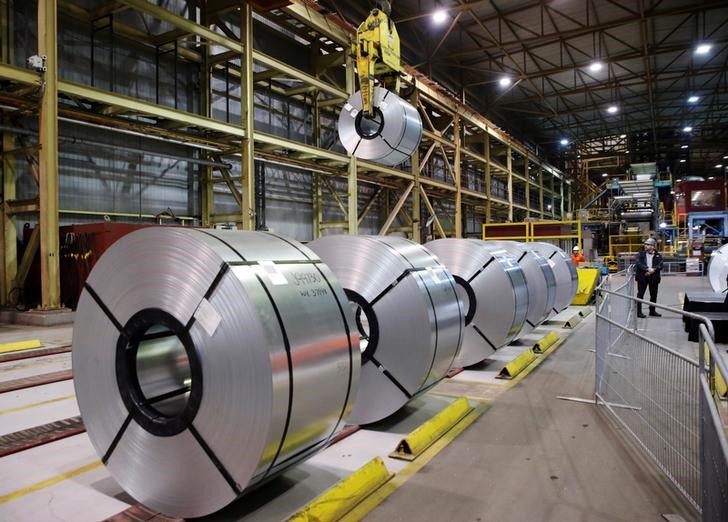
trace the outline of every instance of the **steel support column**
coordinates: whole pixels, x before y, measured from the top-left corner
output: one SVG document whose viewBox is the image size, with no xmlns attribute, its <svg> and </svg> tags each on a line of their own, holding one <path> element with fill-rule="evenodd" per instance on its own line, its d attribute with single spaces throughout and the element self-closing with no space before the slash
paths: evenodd
<svg viewBox="0 0 728 522">
<path fill-rule="evenodd" d="M 486 200 L 485 207 L 486 209 L 485 222 L 490 223 L 492 219 L 491 204 L 492 193 L 491 184 L 491 170 L 490 147 L 490 135 L 486 132 L 484 135 L 484 153 L 485 163 L 484 167 L 485 177 L 485 190 Z"/>
<path fill-rule="evenodd" d="M 512 149 L 510 144 L 508 144 L 506 149 L 507 153 L 507 172 L 508 176 L 507 181 L 508 212 L 508 221 L 512 223 L 514 218 L 513 211 L 513 181 L 512 158 Z"/>
<path fill-rule="evenodd" d="M 253 28 L 252 9 L 249 3 L 245 3 L 241 8 L 241 43 L 243 47 L 243 53 L 241 61 L 241 122 L 245 132 L 245 137 L 241 142 L 241 167 L 242 173 L 241 177 L 242 187 L 242 230 L 255 230 L 255 218 L 254 214 L 255 204 L 254 150 L 254 102 L 253 79 Z"/>
<path fill-rule="evenodd" d="M 11 304 L 9 294 L 13 287 L 13 283 L 17 274 L 17 239 L 16 218 L 8 213 L 8 201 L 16 198 L 16 184 L 15 155 L 7 152 L 15 149 L 15 143 L 13 135 L 5 132 L 2 137 L 2 171 L 4 203 L 0 213 L 0 223 L 2 227 L 2 233 L 0 237 L 0 249 L 2 253 L 2 265 L 0 269 L 0 306 Z"/>
<path fill-rule="evenodd" d="M 354 235 L 358 233 L 358 192 L 357 169 L 357 158 L 353 154 L 349 159 L 347 178 L 348 233 Z M 346 92 L 348 96 L 355 92 L 355 74 L 354 61 L 351 55 L 347 52 L 345 65 L 346 67 Z"/>
<path fill-rule="evenodd" d="M 543 171 L 544 173 L 543 166 L 539 165 L 538 177 L 539 189 L 539 209 L 541 217 L 543 218 L 545 217 L 544 210 L 544 194 Z"/>
<path fill-rule="evenodd" d="M 455 199 L 455 217 L 454 230 L 456 238 L 462 238 L 463 234 L 463 217 L 462 194 L 462 181 L 461 176 L 462 172 L 461 163 L 461 145 L 462 141 L 460 119 L 459 114 L 454 114 L 452 123 L 455 148 L 454 151 L 454 174 L 456 190 Z"/>
<path fill-rule="evenodd" d="M 427 241 L 427 233 L 426 231 L 424 239 L 421 234 L 422 219 L 421 212 L 421 193 L 420 168 L 419 147 L 416 147 L 411 156 L 411 171 L 413 176 L 414 184 L 412 195 L 412 224 L 411 239 L 416 242 L 421 243 Z M 419 105 L 419 92 L 415 89 L 408 102 L 416 109 Z"/>
<path fill-rule="evenodd" d="M 201 167 L 200 187 L 201 211 L 201 220 L 203 226 L 211 226 L 211 215 L 215 213 L 213 173 L 212 167 L 208 165 Z M 210 53 L 209 45 L 205 44 L 201 50 L 200 79 L 200 104 L 201 114 L 207 118 L 211 118 L 211 106 L 212 102 L 211 85 L 211 79 L 209 59 Z M 208 27 L 208 20 L 207 5 L 202 5 L 201 10 L 202 24 Z M 207 160 L 211 159 L 209 152 L 201 152 L 200 153 Z"/>
<path fill-rule="evenodd" d="M 524 174 L 526 179 L 525 186 L 525 206 L 527 207 L 526 214 L 527 218 L 531 217 L 530 189 L 529 159 L 527 155 L 524 159 Z"/>
<path fill-rule="evenodd" d="M 58 180 L 58 130 L 57 107 L 58 94 L 57 77 L 57 7 L 56 0 L 38 0 L 38 53 L 47 57 L 46 65 L 47 69 L 43 76 L 44 82 L 40 104 L 39 194 L 40 206 L 39 224 L 40 230 L 41 301 L 40 308 L 45 310 L 60 308 L 59 248 L 59 203 Z"/>
</svg>

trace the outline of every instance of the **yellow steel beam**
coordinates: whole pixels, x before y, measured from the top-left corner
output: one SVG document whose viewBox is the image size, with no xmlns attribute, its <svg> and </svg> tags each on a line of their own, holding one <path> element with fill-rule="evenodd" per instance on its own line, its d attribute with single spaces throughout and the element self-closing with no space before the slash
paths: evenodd
<svg viewBox="0 0 728 522">
<path fill-rule="evenodd" d="M 437 231 L 441 238 L 446 238 L 447 236 L 442 226 L 438 216 L 425 191 L 423 187 L 421 186 L 419 187 L 422 199 L 434 221 L 435 227 Z"/>
<path fill-rule="evenodd" d="M 455 223 L 454 225 L 456 238 L 462 238 L 462 223 L 463 211 L 462 204 L 461 153 L 461 132 L 460 117 L 457 113 L 453 118 L 454 138 L 455 138 L 454 165 L 454 178 L 456 190 L 455 201 Z"/>
<path fill-rule="evenodd" d="M 380 230 L 378 235 L 385 235 L 388 231 L 397 215 L 398 215 L 403 206 L 412 190 L 414 186 L 414 181 L 412 181 L 407 187 L 402 194 L 386 219 L 384 224 Z"/>
<path fill-rule="evenodd" d="M 59 203 L 58 180 L 58 94 L 57 75 L 58 71 L 57 54 L 57 9 L 56 0 L 38 0 L 38 53 L 47 57 L 46 70 L 42 78 L 44 82 L 40 104 L 39 141 L 40 145 L 39 160 L 39 188 L 40 210 L 39 218 L 40 238 L 41 293 L 41 309 L 60 309 L 59 240 Z"/>
<path fill-rule="evenodd" d="M 241 59 L 241 78 L 240 82 L 241 94 L 241 122 L 245 130 L 246 136 L 242 141 L 241 146 L 242 178 L 242 229 L 247 230 L 255 230 L 255 208 L 254 143 L 254 105 L 253 70 L 253 31 L 252 8 L 247 1 L 241 8 L 240 34 L 243 41 L 244 53 Z"/>
<path fill-rule="evenodd" d="M 301 0 L 293 0 L 291 4 L 281 10 L 297 19 L 309 27 L 326 36 L 333 41 L 343 45 L 347 47 L 356 28 L 352 26 L 347 29 L 343 27 L 341 22 L 337 22 L 334 18 L 323 15 L 313 8 L 310 3 L 305 2 Z"/>
<path fill-rule="evenodd" d="M 13 286 L 13 282 L 17 275 L 18 262 L 17 257 L 17 231 L 15 218 L 4 211 L 0 213 L 0 222 L 2 226 L 0 244 L 2 255 L 0 271 L 0 305 L 9 305 L 9 293 Z M 16 183 L 15 156 L 7 151 L 15 148 L 14 136 L 8 133 L 3 133 L 2 140 L 2 174 L 3 194 L 6 200 L 15 198 L 16 192 Z"/>
<path fill-rule="evenodd" d="M 139 11 L 171 24 L 178 28 L 183 29 L 189 33 L 201 36 L 209 41 L 222 46 L 230 50 L 235 51 L 242 55 L 243 51 L 243 46 L 241 42 L 233 40 L 206 27 L 191 21 L 164 8 L 151 3 L 146 0 L 120 0 L 125 4 Z"/>
</svg>

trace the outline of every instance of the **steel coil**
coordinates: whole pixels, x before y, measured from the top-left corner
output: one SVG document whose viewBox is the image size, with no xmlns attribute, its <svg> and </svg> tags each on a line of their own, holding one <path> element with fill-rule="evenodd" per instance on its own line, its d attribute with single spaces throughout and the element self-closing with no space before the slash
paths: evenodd
<svg viewBox="0 0 728 522">
<path fill-rule="evenodd" d="M 554 312 L 557 313 L 567 308 L 573 300 L 576 294 L 578 287 L 578 275 L 574 264 L 566 253 L 559 247 L 550 243 L 540 242 L 528 243 L 547 260 L 553 271 L 554 276 L 556 280 L 556 294 L 554 302 Z"/>
<path fill-rule="evenodd" d="M 463 327 L 463 316 L 453 277 L 434 255 L 420 245 L 405 239 L 390 237 L 331 235 L 308 244 L 332 270 L 344 288 L 353 308 L 362 339 L 362 364 L 359 392 L 348 423 L 365 424 L 380 420 L 392 414 L 414 397 L 446 376 L 460 347 Z"/>
<path fill-rule="evenodd" d="M 363 117 L 361 95 L 359 90 L 349 98 L 339 115 L 338 126 L 339 137 L 347 152 L 359 158 L 391 166 L 397 165 L 408 159 L 417 148 L 422 135 L 422 122 L 416 108 L 392 92 L 379 87 L 374 87 L 373 98 L 375 109 L 373 118 Z"/>
<path fill-rule="evenodd" d="M 483 360 L 497 349 L 511 342 L 520 332 L 525 321 L 528 308 L 528 292 L 524 275 L 516 259 L 504 250 L 491 250 L 487 242 L 471 239 L 451 239 L 433 240 L 424 246 L 436 255 L 452 274 L 457 284 L 456 289 L 462 303 L 465 316 L 465 326 L 461 350 L 454 363 L 456 367 L 470 366 Z"/>
<path fill-rule="evenodd" d="M 728 288 L 728 243 L 713 251 L 709 260 L 707 271 L 709 281 L 714 292 L 721 293 L 725 293 Z"/>
<path fill-rule="evenodd" d="M 526 322 L 519 335 L 524 335 L 546 320 L 553 311 L 556 294 L 556 281 L 553 271 L 545 258 L 527 244 L 513 241 L 487 241 L 486 243 L 493 248 L 503 248 L 516 258 L 524 273 L 528 290 L 528 308 Z"/>
<path fill-rule="evenodd" d="M 183 517 L 196 517 L 215 512 L 237 498 L 247 488 L 266 479 L 324 446 L 349 412 L 359 379 L 358 337 L 347 298 L 331 272 L 309 249 L 271 234 L 156 227 L 133 232 L 115 243 L 93 268 L 79 302 L 73 337 L 73 370 L 78 403 L 91 442 L 116 481 L 139 502 L 166 514 Z"/>
</svg>

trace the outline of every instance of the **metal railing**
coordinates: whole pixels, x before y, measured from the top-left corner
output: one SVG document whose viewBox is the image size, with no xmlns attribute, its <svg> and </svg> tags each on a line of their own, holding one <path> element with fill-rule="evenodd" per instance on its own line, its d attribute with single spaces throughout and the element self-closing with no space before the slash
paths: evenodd
<svg viewBox="0 0 728 522">
<path fill-rule="evenodd" d="M 728 521 L 728 444 L 715 401 L 715 371 L 728 377 L 728 368 L 715 346 L 712 323 L 702 316 L 635 298 L 633 271 L 631 267 L 625 271 L 609 276 L 597 290 L 596 311 L 596 378 L 595 387 L 596 403 L 604 407 L 618 421 L 684 496 L 702 515 L 704 521 Z M 659 341 L 647 337 L 637 330 L 636 305 L 641 303 L 700 322 L 699 360 L 692 359 Z"/>
</svg>

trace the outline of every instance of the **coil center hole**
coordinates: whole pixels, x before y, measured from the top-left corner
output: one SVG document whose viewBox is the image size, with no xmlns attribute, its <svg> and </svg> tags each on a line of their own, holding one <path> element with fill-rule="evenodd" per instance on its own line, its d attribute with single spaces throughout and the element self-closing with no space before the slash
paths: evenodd
<svg viewBox="0 0 728 522">
<path fill-rule="evenodd" d="M 357 115 L 355 121 L 355 128 L 359 136 L 364 139 L 374 139 L 380 135 L 384 125 L 384 118 L 381 110 L 377 107 L 375 107 L 372 116 L 366 116 L 362 110 Z"/>
<path fill-rule="evenodd" d="M 187 406 L 192 380 L 192 374 L 187 353 L 181 340 L 163 325 L 153 325 L 144 334 L 139 341 L 136 353 L 136 371 L 140 389 L 144 399 L 148 406 L 163 416 L 174 417 L 182 414 Z"/>
<path fill-rule="evenodd" d="M 367 349 L 370 339 L 370 321 L 368 316 L 359 304 L 351 301 L 350 304 L 354 313 L 358 330 L 360 335 L 360 350 L 363 354 Z"/>
</svg>

